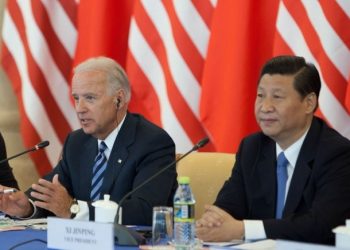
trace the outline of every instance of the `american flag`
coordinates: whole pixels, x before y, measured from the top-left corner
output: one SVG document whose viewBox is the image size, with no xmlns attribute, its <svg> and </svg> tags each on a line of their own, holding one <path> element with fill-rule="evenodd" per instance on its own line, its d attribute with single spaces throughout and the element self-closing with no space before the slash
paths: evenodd
<svg viewBox="0 0 350 250">
<path fill-rule="evenodd" d="M 9 0 L 4 15 L 2 35 L 3 41 L 1 60 L 3 66 L 14 88 L 18 101 L 21 120 L 20 127 L 24 142 L 27 147 L 31 147 L 42 140 L 50 140 L 50 146 L 45 148 L 45 153 L 39 153 L 32 156 L 40 174 L 43 174 L 56 164 L 65 138 L 68 132 L 79 126 L 70 98 L 70 76 L 76 45 L 77 35 L 76 16 L 77 4 L 73 1 L 55 1 L 45 0 L 19 1 Z"/>
<path fill-rule="evenodd" d="M 350 89 L 348 85 L 350 74 L 350 29 L 347 28 L 350 23 L 350 1 L 329 1 L 325 0 L 315 1 L 284 1 L 279 5 L 277 22 L 276 23 L 277 35 L 275 41 L 274 54 L 293 54 L 302 55 L 308 60 L 314 63 L 320 71 L 320 75 L 323 83 L 320 95 L 320 106 L 318 114 L 326 119 L 328 123 L 345 136 L 350 138 L 350 119 L 349 115 L 350 107 Z"/>
<path fill-rule="evenodd" d="M 334 1 L 320 0 L 269 0 L 261 1 L 247 0 L 243 1 L 221 0 L 118 0 L 86 0 L 82 1 L 68 0 L 37 0 L 25 1 L 8 0 L 2 31 L 3 42 L 1 58 L 2 64 L 17 94 L 21 117 L 21 130 L 25 145 L 31 146 L 46 138 L 51 144 L 44 153 L 32 155 L 41 175 L 55 166 L 65 138 L 68 132 L 79 127 L 70 96 L 70 81 L 72 67 L 88 57 L 102 55 L 112 57 L 125 67 L 132 85 L 132 100 L 128 110 L 141 113 L 149 119 L 167 130 L 176 143 L 178 152 L 184 152 L 205 135 L 210 137 L 212 143 L 203 150 L 235 153 L 242 137 L 258 129 L 253 112 L 257 81 L 260 69 L 266 60 L 275 55 L 292 54 L 303 56 L 321 71 L 322 85 L 318 115 L 324 118 L 341 133 L 350 138 L 349 124 L 350 91 L 347 85 L 349 81 L 350 57 L 349 51 L 350 39 L 349 19 L 350 15 L 350 2 L 343 0 Z"/>
</svg>

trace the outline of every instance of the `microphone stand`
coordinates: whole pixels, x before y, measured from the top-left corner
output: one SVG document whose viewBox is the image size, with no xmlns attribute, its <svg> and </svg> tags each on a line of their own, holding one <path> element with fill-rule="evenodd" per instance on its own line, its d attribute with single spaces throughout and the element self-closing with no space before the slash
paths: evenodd
<svg viewBox="0 0 350 250">
<path fill-rule="evenodd" d="M 0 161 L 0 165 L 1 164 L 12 159 L 27 153 L 35 151 L 45 147 L 49 145 L 49 141 L 43 141 L 39 143 L 32 148 L 26 150 L 22 152 L 12 156 L 4 159 Z"/>
<path fill-rule="evenodd" d="M 117 210 L 114 222 L 114 233 L 117 240 L 116 240 L 119 245 L 129 245 L 136 246 L 145 243 L 145 238 L 133 230 L 131 230 L 124 226 L 119 224 L 119 215 L 121 206 L 127 198 L 148 183 L 158 176 L 171 167 L 175 165 L 181 160 L 194 151 L 206 145 L 210 141 L 207 137 L 198 142 L 193 148 L 174 161 L 167 165 L 155 174 L 124 195 L 120 201 L 119 201 Z"/>
</svg>

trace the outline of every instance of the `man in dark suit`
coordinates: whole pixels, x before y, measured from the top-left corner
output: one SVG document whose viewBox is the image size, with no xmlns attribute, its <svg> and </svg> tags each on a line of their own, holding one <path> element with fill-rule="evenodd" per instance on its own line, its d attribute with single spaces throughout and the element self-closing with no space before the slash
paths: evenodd
<svg viewBox="0 0 350 250">
<path fill-rule="evenodd" d="M 4 162 L 5 163 L 0 164 L 0 185 L 2 185 L 17 188 L 18 190 L 18 185 L 16 180 L 13 174 L 12 169 L 9 164 L 8 161 Z M 4 140 L 1 133 L 0 134 L 0 160 L 6 159 L 7 157 L 6 148 Z"/>
<path fill-rule="evenodd" d="M 197 224 L 197 233 L 200 238 L 207 241 L 226 241 L 245 238 L 254 240 L 267 238 L 278 239 L 285 239 L 330 244 L 334 243 L 334 235 L 331 230 L 339 225 L 344 224 L 346 219 L 350 217 L 350 142 L 314 115 L 317 105 L 321 84 L 319 75 L 314 65 L 305 62 L 304 58 L 293 56 L 281 56 L 272 59 L 266 63 L 261 72 L 255 105 L 255 115 L 262 132 L 254 134 L 243 139 L 236 157 L 236 162 L 231 176 L 225 183 L 218 195 L 214 205 L 206 207 L 206 211 Z"/>
<path fill-rule="evenodd" d="M 55 169 L 36 184 L 28 192 L 29 200 L 22 191 L 4 198 L 0 208 L 8 214 L 21 217 L 33 216 L 40 217 L 50 214 L 65 218 L 94 218 L 93 208 L 91 204 L 94 200 L 103 199 L 103 194 L 109 194 L 112 200 L 118 203 L 123 196 L 168 164 L 175 160 L 175 146 L 173 141 L 164 130 L 151 123 L 139 115 L 128 113 L 127 109 L 131 94 L 129 82 L 123 69 L 114 60 L 103 57 L 89 59 L 75 68 L 72 83 L 72 94 L 75 101 L 75 108 L 82 128 L 69 134 L 65 142 L 61 159 Z M 171 206 L 173 195 L 177 186 L 175 165 L 130 196 L 122 205 L 122 224 L 150 225 L 152 220 L 152 207 L 157 206 Z"/>
</svg>

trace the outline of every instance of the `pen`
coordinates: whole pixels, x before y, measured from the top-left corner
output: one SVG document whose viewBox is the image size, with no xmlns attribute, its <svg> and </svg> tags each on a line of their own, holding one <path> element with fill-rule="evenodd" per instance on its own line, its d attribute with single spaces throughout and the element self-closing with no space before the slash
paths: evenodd
<svg viewBox="0 0 350 250">
<path fill-rule="evenodd" d="M 5 194 L 17 192 L 17 190 L 13 188 L 9 189 L 0 190 L 0 194 Z"/>
</svg>

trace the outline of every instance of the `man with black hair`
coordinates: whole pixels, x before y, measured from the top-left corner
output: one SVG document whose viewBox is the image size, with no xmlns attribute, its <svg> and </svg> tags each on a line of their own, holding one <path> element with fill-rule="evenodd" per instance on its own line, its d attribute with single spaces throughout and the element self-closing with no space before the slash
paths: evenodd
<svg viewBox="0 0 350 250">
<path fill-rule="evenodd" d="M 255 105 L 255 113 L 256 119 L 262 131 L 249 136 L 243 139 L 240 145 L 231 177 L 227 180 L 218 195 L 214 205 L 206 207 L 206 211 L 202 217 L 197 223 L 197 234 L 199 238 L 208 241 L 226 241 L 245 238 L 254 240 L 267 238 L 303 241 L 330 244 L 334 244 L 334 235 L 331 230 L 339 225 L 344 224 L 346 219 L 350 217 L 350 141 L 331 128 L 321 119 L 313 115 L 317 107 L 321 84 L 319 74 L 314 65 L 305 62 L 304 58 L 296 56 L 280 56 L 271 59 L 264 66 L 260 74 Z"/>
</svg>

